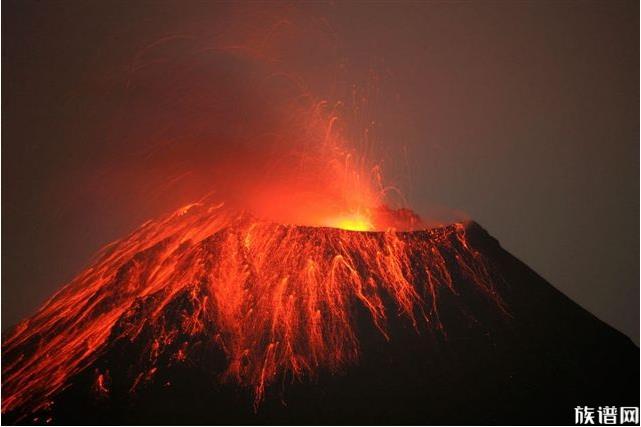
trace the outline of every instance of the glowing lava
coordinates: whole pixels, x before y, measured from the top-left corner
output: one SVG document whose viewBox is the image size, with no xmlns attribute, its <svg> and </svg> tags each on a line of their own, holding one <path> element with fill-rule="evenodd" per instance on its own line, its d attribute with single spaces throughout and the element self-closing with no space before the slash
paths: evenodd
<svg viewBox="0 0 641 427">
<path fill-rule="evenodd" d="M 411 232 L 354 232 L 346 229 L 365 229 L 371 226 L 364 217 L 348 217 L 337 220 L 338 229 L 276 224 L 216 204 L 192 204 L 161 220 L 147 222 L 129 236 L 105 247 L 92 265 L 51 298 L 33 317 L 21 323 L 3 343 L 3 412 L 19 408 L 28 414 L 46 407 L 55 393 L 67 387 L 70 379 L 97 360 L 111 340 L 145 340 L 144 354 L 131 355 L 131 391 L 141 383 L 152 379 L 164 360 L 185 364 L 201 345 L 217 346 L 226 354 L 227 366 L 218 378 L 252 388 L 258 405 L 270 384 L 278 383 L 285 377 L 301 380 L 316 376 L 319 371 L 337 372 L 359 361 L 359 340 L 354 318 L 357 307 L 364 311 L 372 325 L 387 339 L 387 317 L 399 315 L 415 328 L 441 329 L 437 303 L 442 292 L 457 294 L 457 285 L 452 278 L 452 269 L 467 279 L 460 283 L 473 287 L 501 307 L 491 274 L 481 255 L 468 244 L 462 223 L 439 229 Z M 97 373 L 94 389 L 108 395 L 108 373 Z M 191 307 L 168 319 L 168 315 L 179 299 Z"/>
<path fill-rule="evenodd" d="M 372 222 L 368 217 L 359 213 L 354 214 L 342 216 L 330 219 L 327 223 L 328 226 L 345 230 L 358 231 L 370 231 L 374 229 Z"/>
</svg>

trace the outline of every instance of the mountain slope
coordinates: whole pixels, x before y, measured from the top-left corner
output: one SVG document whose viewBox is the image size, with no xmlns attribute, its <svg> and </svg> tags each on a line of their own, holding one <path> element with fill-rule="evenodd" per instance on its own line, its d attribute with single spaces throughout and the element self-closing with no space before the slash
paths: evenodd
<svg viewBox="0 0 641 427">
<path fill-rule="evenodd" d="M 607 326 L 559 292 L 505 250 L 476 223 L 458 224 L 427 231 L 401 232 L 363 232 L 281 225 L 258 221 L 245 214 L 225 211 L 221 206 L 193 206 L 145 226 L 105 249 L 96 262 L 3 341 L 3 420 L 7 423 L 92 423 L 215 424 L 269 423 L 516 424 L 573 422 L 574 405 L 639 406 L 639 350 L 629 339 Z"/>
</svg>

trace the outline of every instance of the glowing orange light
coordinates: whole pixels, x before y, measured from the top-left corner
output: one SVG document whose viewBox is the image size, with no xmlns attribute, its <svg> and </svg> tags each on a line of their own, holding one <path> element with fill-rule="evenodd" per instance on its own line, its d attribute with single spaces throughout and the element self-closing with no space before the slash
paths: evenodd
<svg viewBox="0 0 641 427">
<path fill-rule="evenodd" d="M 279 383 L 286 374 L 298 379 L 313 377 L 320 368 L 335 372 L 358 361 L 360 349 L 352 312 L 356 306 L 364 307 L 373 326 L 387 338 L 386 322 L 390 311 L 401 314 L 411 325 L 441 328 L 438 313 L 438 296 L 449 289 L 456 293 L 450 270 L 456 270 L 472 285 L 502 306 L 488 269 L 479 253 L 467 243 L 465 227 L 461 224 L 413 233 L 389 231 L 362 233 L 343 230 L 374 230 L 365 214 L 338 216 L 333 223 L 334 229 L 277 224 L 216 204 L 198 203 L 185 207 L 162 219 L 149 221 L 125 238 L 105 247 L 94 263 L 49 300 L 36 315 L 20 324 L 3 342 L 3 356 L 12 357 L 3 367 L 3 412 L 23 405 L 31 411 L 42 409 L 56 392 L 65 388 L 69 380 L 98 359 L 118 324 L 118 336 L 129 340 L 144 339 L 142 351 L 150 365 L 139 366 L 129 388 L 134 391 L 140 382 L 152 381 L 166 359 L 179 363 L 187 360 L 203 338 L 217 342 L 226 354 L 228 364 L 221 376 L 222 381 L 235 381 L 254 390 L 255 404 L 259 404 L 270 385 Z M 180 321 L 167 323 L 165 318 L 177 298 L 186 298 L 191 309 L 180 313 Z M 110 394 L 109 371 L 97 372 L 94 389 L 101 394 Z M 148 313 L 141 317 L 136 308 L 141 301 Z M 150 327 L 154 338 L 140 337 Z M 36 339 L 39 347 L 25 352 Z M 177 343 L 177 337 L 191 337 Z M 393 307 L 383 303 L 388 297 Z"/>
<path fill-rule="evenodd" d="M 341 216 L 328 221 L 328 225 L 331 227 L 336 228 L 353 231 L 371 231 L 375 229 L 372 223 L 369 218 L 361 214 L 356 213 L 351 215 Z"/>
<path fill-rule="evenodd" d="M 367 320 L 387 338 L 387 317 L 400 315 L 414 327 L 441 328 L 438 312 L 438 295 L 449 290 L 457 294 L 450 269 L 501 305 L 483 258 L 469 246 L 461 223 L 437 230 L 425 230 L 418 215 L 408 209 L 385 208 L 385 188 L 377 162 L 358 152 L 370 152 L 372 133 L 350 128 L 342 119 L 350 104 L 315 101 L 311 93 L 302 93 L 276 110 L 287 111 L 284 124 L 260 133 L 279 154 L 261 173 L 268 172 L 265 178 L 244 181 L 243 173 L 259 162 L 244 158 L 221 169 L 229 173 L 232 198 L 224 203 L 192 203 L 161 219 L 148 221 L 126 237 L 104 247 L 91 264 L 6 337 L 3 343 L 2 412 L 21 408 L 33 412 L 47 407 L 55 395 L 69 385 L 69 381 L 95 363 L 113 339 L 143 342 L 140 357 L 146 364 L 132 366 L 132 379 L 126 386 L 132 393 L 140 383 L 154 380 L 165 363 L 186 363 L 203 342 L 218 346 L 225 354 L 226 365 L 218 378 L 252 388 L 257 406 L 271 385 L 285 383 L 284 378 L 312 378 L 319 370 L 337 372 L 359 360 L 360 350 L 354 313 L 362 307 Z M 94 389 L 101 394 L 112 394 L 111 379 L 117 372 L 97 371 Z M 179 316 L 167 316 L 179 297 L 181 301 Z M 355 115 L 361 117 L 360 105 L 352 105 Z M 313 100 L 309 105 L 299 106 L 302 99 Z M 357 139 L 362 133 L 368 135 L 363 142 Z"/>
</svg>

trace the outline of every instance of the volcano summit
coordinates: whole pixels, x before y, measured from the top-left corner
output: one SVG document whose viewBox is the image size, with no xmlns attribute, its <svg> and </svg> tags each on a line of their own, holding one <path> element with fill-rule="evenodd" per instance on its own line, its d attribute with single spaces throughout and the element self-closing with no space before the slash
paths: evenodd
<svg viewBox="0 0 641 427">
<path fill-rule="evenodd" d="M 103 248 L 91 265 L 3 339 L 3 421 L 12 423 L 177 424 L 299 423 L 490 424 L 570 423 L 576 405 L 638 406 L 639 349 L 626 338 L 569 300 L 506 251 L 478 225 L 470 222 L 414 231 L 361 231 L 349 221 L 351 230 L 278 224 L 217 204 L 195 203 L 157 221 L 149 221 L 130 235 Z"/>
</svg>

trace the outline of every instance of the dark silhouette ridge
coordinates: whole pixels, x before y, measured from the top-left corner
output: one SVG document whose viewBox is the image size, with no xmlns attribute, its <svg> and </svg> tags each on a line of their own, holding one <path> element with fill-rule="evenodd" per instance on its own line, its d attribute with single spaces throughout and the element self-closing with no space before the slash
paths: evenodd
<svg viewBox="0 0 641 427">
<path fill-rule="evenodd" d="M 442 327 L 416 329 L 404 318 L 390 310 L 387 328 L 389 341 L 372 324 L 361 307 L 352 312 L 357 327 L 360 351 L 359 362 L 334 373 L 320 370 L 315 377 L 294 382 L 289 376 L 268 388 L 264 399 L 255 409 L 252 391 L 235 383 L 219 381 L 226 364 L 226 354 L 213 341 L 191 337 L 202 344 L 194 347 L 185 363 L 175 363 L 170 356 L 179 350 L 180 339 L 158 356 L 153 377 L 130 387 L 132 377 L 153 367 L 141 355 L 158 330 L 181 320 L 181 314 L 195 310 L 191 296 L 207 290 L 197 283 L 174 296 L 160 322 L 148 326 L 135 340 L 118 339 L 120 327 L 129 321 L 128 316 L 146 316 L 147 299 L 141 299 L 116 322 L 107 345 L 95 362 L 68 381 L 68 387 L 55 395 L 50 406 L 31 415 L 28 408 L 20 407 L 2 416 L 5 424 L 255 424 L 573 424 L 575 406 L 639 406 L 639 350 L 631 340 L 581 308 L 509 253 L 477 223 L 466 223 L 467 242 L 484 256 L 498 281 L 496 288 L 507 310 L 503 310 L 472 286 L 465 286 L 466 276 L 459 271 L 449 271 L 460 292 L 439 294 L 438 315 Z M 402 237 L 408 240 L 426 238 L 424 232 L 408 232 Z M 97 373 L 104 374 L 106 393 L 97 388 Z"/>
</svg>

